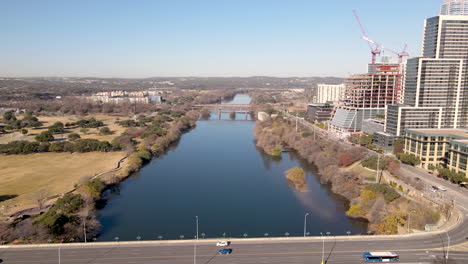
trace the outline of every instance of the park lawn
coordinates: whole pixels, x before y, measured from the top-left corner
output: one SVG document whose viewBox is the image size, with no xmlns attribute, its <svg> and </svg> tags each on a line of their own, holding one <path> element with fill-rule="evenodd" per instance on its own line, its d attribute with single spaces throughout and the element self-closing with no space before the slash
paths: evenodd
<svg viewBox="0 0 468 264">
<path fill-rule="evenodd" d="M 116 167 L 119 160 L 125 156 L 124 152 L 92 152 L 88 153 L 46 153 L 22 155 L 0 155 L 0 198 L 13 195 L 17 197 L 0 202 L 0 214 L 9 213 L 37 206 L 34 198 L 39 191 L 45 190 L 49 196 L 66 192 L 72 190 L 75 184 L 79 184 L 84 182 L 92 176 L 112 169 Z M 8 211 L 3 206 L 7 206 Z"/>
<path fill-rule="evenodd" d="M 358 164 L 351 169 L 351 170 L 358 174 L 361 179 L 361 180 L 374 181 L 376 180 L 376 171 L 371 170 L 362 166 L 361 164 Z"/>
<path fill-rule="evenodd" d="M 107 141 L 111 142 L 114 138 L 120 135 L 124 132 L 126 128 L 114 123 L 119 119 L 121 120 L 128 119 L 128 117 L 122 117 L 109 115 L 99 114 L 98 115 L 80 116 L 73 115 L 57 116 L 38 116 L 38 119 L 43 123 L 43 127 L 36 129 L 32 128 L 28 128 L 28 135 L 22 135 L 18 132 L 11 134 L 4 134 L 0 135 L 0 144 L 5 144 L 11 141 L 16 140 L 22 140 L 35 141 L 35 136 L 39 134 L 44 131 L 47 131 L 49 126 L 53 125 L 56 122 L 61 122 L 64 124 L 68 122 L 72 123 L 77 121 L 81 119 L 88 119 L 93 117 L 101 121 L 111 130 L 112 134 L 108 135 L 99 135 L 99 128 L 89 128 L 89 130 L 86 134 L 79 131 L 82 129 L 80 128 L 67 129 L 68 133 L 54 135 L 55 138 L 58 139 L 65 136 L 69 133 L 78 133 L 82 138 L 91 139 L 96 139 L 102 141 Z"/>
</svg>

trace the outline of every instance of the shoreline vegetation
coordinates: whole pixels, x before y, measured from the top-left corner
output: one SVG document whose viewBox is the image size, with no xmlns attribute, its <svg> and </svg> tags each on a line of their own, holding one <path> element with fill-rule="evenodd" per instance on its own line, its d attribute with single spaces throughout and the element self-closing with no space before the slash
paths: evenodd
<svg viewBox="0 0 468 264">
<path fill-rule="evenodd" d="M 358 170 L 353 169 L 367 156 L 367 150 L 362 147 L 349 145 L 319 137 L 315 141 L 308 131 L 302 129 L 296 132 L 294 125 L 289 121 L 283 119 L 281 115 L 276 118 L 270 118 L 263 122 L 259 121 L 255 122 L 254 133 L 256 140 L 256 145 L 274 158 L 281 158 L 281 149 L 286 147 L 293 149 L 308 162 L 316 166 L 319 172 L 321 184 L 330 184 L 333 192 L 346 198 L 350 203 L 349 209 L 346 213 L 348 217 L 358 220 L 364 220 L 368 222 L 368 229 L 370 233 L 385 234 L 406 234 L 407 221 L 411 212 L 411 229 L 424 230 L 425 224 L 435 224 L 439 222 L 441 215 L 427 206 L 402 196 L 403 192 L 397 192 L 390 184 L 382 183 L 369 183 Z M 295 186 L 302 183 L 299 173 L 298 168 L 293 168 L 294 173 L 286 170 L 286 175 L 295 175 L 286 178 Z M 399 168 L 399 161 L 392 161 L 391 171 Z"/>
<path fill-rule="evenodd" d="M 122 120 L 118 121 L 120 126 L 127 127 L 121 135 L 115 137 L 104 149 L 87 146 L 83 147 L 86 151 L 76 148 L 77 144 L 85 140 L 55 142 L 51 144 L 44 142 L 49 149 L 44 148 L 40 149 L 29 147 L 41 145 L 35 142 L 24 141 L 20 144 L 13 142 L 2 145 L 5 153 L 15 154 L 10 156 L 23 156 L 27 153 L 49 152 L 85 152 L 100 151 L 104 152 L 125 151 L 125 160 L 118 170 L 114 170 L 99 177 L 92 177 L 85 182 L 76 183 L 72 191 L 66 193 L 60 197 L 52 204 L 45 206 L 45 202 L 49 196 L 49 192 L 43 190 L 44 195 L 37 197 L 37 206 L 36 211 L 45 212 L 41 214 L 26 215 L 0 222 L 0 243 L 9 243 L 66 242 L 84 241 L 83 227 L 86 226 L 86 235 L 89 241 L 99 235 L 100 227 L 96 212 L 97 207 L 106 203 L 101 199 L 104 191 L 117 189 L 119 184 L 132 174 L 140 169 L 154 157 L 158 157 L 167 151 L 171 145 L 179 140 L 181 135 L 194 127 L 199 115 L 199 111 L 191 110 L 160 110 L 154 115 L 148 116 L 140 114 L 135 119 Z M 61 148 L 54 147 L 50 151 L 50 147 L 60 144 Z"/>
<path fill-rule="evenodd" d="M 306 185 L 307 185 L 307 181 L 305 175 L 305 173 L 303 169 L 298 167 L 295 167 L 285 171 L 286 179 L 287 183 L 295 189 L 300 192 L 306 192 L 308 191 Z"/>
<path fill-rule="evenodd" d="M 92 154 L 98 151 L 108 153 L 123 152 L 124 156 L 113 169 L 80 179 L 72 189 L 55 195 L 52 201 L 49 191 L 45 189 L 37 190 L 33 197 L 37 207 L 29 209 L 19 216 L 0 218 L 0 244 L 9 243 L 17 244 L 24 243 L 85 241 L 83 228 L 86 224 L 86 235 L 89 240 L 95 239 L 100 230 L 100 224 L 97 219 L 96 210 L 105 205 L 104 195 L 106 191 L 118 190 L 120 183 L 140 169 L 153 158 L 163 154 L 187 132 L 194 127 L 200 115 L 199 111 L 193 109 L 192 105 L 216 103 L 232 99 L 237 93 L 245 93 L 248 89 L 196 90 L 181 90 L 176 89 L 164 93 L 167 102 L 161 104 L 92 102 L 84 99 L 71 96 L 60 100 L 39 100 L 21 104 L 21 110 L 18 117 L 11 111 L 6 113 L 2 119 L 7 126 L 0 130 L 0 152 L 12 157 L 23 157 L 27 155 L 58 155 L 85 152 Z M 18 197 L 17 195 L 0 195 L 0 202 Z M 64 169 L 65 182 L 67 175 Z"/>
</svg>

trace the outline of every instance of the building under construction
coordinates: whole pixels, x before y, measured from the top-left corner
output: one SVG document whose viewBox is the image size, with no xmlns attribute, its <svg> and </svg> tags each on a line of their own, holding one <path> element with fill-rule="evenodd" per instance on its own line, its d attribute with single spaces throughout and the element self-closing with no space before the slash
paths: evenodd
<svg viewBox="0 0 468 264">
<path fill-rule="evenodd" d="M 329 124 L 329 128 L 333 131 L 346 134 L 352 132 L 360 132 L 362 129 L 362 122 L 367 119 L 374 119 L 380 115 L 385 116 L 385 106 L 400 103 L 402 91 L 402 68 L 404 65 L 401 60 L 408 55 L 405 47 L 402 52 L 396 52 L 387 48 L 375 41 L 369 38 L 364 28 L 356 11 L 353 10 L 356 19 L 361 29 L 362 37 L 368 44 L 371 52 L 371 62 L 368 66 L 368 72 L 363 74 L 357 74 L 350 77 L 345 80 L 345 88 L 337 108 L 333 117 Z M 376 57 L 380 55 L 384 50 L 394 54 L 398 57 L 398 63 L 392 62 L 388 56 L 382 56 L 380 62 L 376 62 Z"/>
<path fill-rule="evenodd" d="M 360 108 L 385 108 L 386 105 L 397 103 L 400 97 L 401 77 L 400 68 L 398 64 L 376 64 L 375 68 L 372 72 L 364 74 L 356 74 L 346 79 L 345 86 L 344 95 L 341 100 L 341 105 L 345 107 Z"/>
<path fill-rule="evenodd" d="M 364 74 L 357 74 L 350 77 L 345 80 L 345 89 L 339 105 L 330 124 L 330 129 L 334 131 L 343 133 L 358 132 L 362 130 L 362 122 L 367 119 L 372 119 L 384 114 L 386 105 L 395 104 L 399 102 L 400 96 L 402 76 L 399 64 L 393 63 L 375 63 L 373 67 L 369 67 L 369 72 Z"/>
</svg>

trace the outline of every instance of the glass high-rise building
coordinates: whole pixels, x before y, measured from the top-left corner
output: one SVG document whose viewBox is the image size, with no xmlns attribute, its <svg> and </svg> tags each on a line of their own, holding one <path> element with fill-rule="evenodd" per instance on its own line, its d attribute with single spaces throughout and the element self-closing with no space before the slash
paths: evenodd
<svg viewBox="0 0 468 264">
<path fill-rule="evenodd" d="M 440 15 L 468 15 L 468 0 L 444 0 L 444 2 L 441 7 L 440 11 Z"/>
<path fill-rule="evenodd" d="M 468 122 L 468 20 L 468 16 L 458 15 L 440 15 L 426 20 L 424 30 L 422 57 L 412 58 L 407 61 L 404 77 L 404 103 L 408 116 L 395 122 L 389 118 L 396 115 L 399 108 L 391 107 L 387 109 L 387 131 L 399 131 L 400 136 L 402 131 L 412 128 L 468 128 Z M 441 122 L 432 119 L 428 116 L 411 125 L 404 120 L 419 116 L 424 115 L 429 112 L 435 118 L 440 118 Z M 435 123 L 438 127 L 433 127 Z"/>
</svg>

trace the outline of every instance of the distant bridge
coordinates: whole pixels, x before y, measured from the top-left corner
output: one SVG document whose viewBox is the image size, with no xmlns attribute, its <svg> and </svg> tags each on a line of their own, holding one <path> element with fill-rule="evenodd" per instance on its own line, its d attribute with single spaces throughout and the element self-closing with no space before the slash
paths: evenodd
<svg viewBox="0 0 468 264">
<path fill-rule="evenodd" d="M 245 112 L 252 110 L 252 106 L 247 104 L 203 104 L 199 105 L 195 105 L 194 108 L 205 109 L 221 111 L 247 111 Z"/>
</svg>

